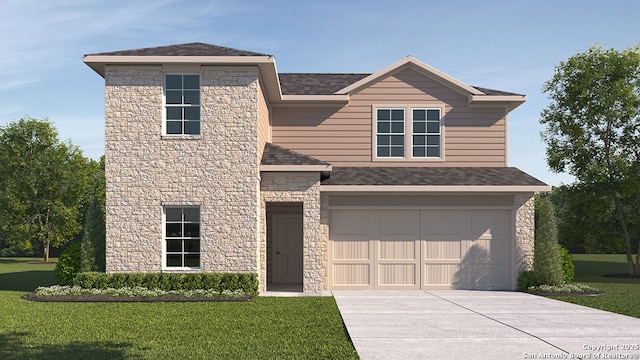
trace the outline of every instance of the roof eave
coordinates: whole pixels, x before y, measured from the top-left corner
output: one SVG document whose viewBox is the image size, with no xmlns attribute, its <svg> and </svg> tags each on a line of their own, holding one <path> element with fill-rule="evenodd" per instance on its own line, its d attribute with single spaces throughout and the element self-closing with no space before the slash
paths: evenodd
<svg viewBox="0 0 640 360">
<path fill-rule="evenodd" d="M 525 95 L 471 95 L 469 98 L 469 106 L 495 106 L 504 105 L 508 110 L 510 112 L 519 106 L 526 102 L 527 98 Z"/>
<path fill-rule="evenodd" d="M 546 192 L 551 191 L 551 187 L 547 185 L 461 185 L 321 185 L 320 192 L 390 192 L 394 193 L 399 192 L 418 192 L 431 193 L 435 192 L 440 193 L 467 193 L 471 192 L 476 193 L 515 193 Z"/>
<path fill-rule="evenodd" d="M 281 107 L 290 106 L 305 106 L 309 105 L 318 106 L 343 106 L 348 104 L 349 100 L 349 96 L 347 93 L 343 95 L 282 95 L 280 100 L 272 102 L 272 105 Z"/>
</svg>

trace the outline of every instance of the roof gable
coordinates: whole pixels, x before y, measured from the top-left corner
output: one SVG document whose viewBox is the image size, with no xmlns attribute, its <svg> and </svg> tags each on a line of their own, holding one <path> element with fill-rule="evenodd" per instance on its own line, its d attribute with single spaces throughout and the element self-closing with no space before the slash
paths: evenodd
<svg viewBox="0 0 640 360">
<path fill-rule="evenodd" d="M 270 143 L 266 143 L 264 149 L 261 161 L 261 165 L 313 165 L 330 166 L 330 164 L 326 162 L 317 159 Z"/>
</svg>

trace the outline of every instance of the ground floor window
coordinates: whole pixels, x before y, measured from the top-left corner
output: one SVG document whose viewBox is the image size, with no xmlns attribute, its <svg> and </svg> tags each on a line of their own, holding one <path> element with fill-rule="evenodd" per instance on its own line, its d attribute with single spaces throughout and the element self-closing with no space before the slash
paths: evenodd
<svg viewBox="0 0 640 360">
<path fill-rule="evenodd" d="M 168 268 L 200 268 L 200 207 L 182 207 L 172 206 L 164 208 L 165 252 L 165 266 Z"/>
</svg>

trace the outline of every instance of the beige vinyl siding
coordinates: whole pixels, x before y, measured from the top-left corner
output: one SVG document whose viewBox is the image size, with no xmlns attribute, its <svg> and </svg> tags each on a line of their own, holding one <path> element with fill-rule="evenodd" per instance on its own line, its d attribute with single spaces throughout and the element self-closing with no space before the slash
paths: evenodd
<svg viewBox="0 0 640 360">
<path fill-rule="evenodd" d="M 269 109 L 264 90 L 260 85 L 258 93 L 258 155 L 259 153 L 258 162 L 259 164 L 264 148 L 265 144 L 270 141 Z"/>
<path fill-rule="evenodd" d="M 279 145 L 331 163 L 336 166 L 506 166 L 507 156 L 506 142 L 507 120 L 504 107 L 469 107 L 467 97 L 412 69 L 404 69 L 350 96 L 349 105 L 344 107 L 274 107 L 272 113 L 272 142 Z M 443 107 L 443 147 L 444 161 L 423 160 L 401 161 L 372 161 L 372 109 L 375 106 Z"/>
</svg>

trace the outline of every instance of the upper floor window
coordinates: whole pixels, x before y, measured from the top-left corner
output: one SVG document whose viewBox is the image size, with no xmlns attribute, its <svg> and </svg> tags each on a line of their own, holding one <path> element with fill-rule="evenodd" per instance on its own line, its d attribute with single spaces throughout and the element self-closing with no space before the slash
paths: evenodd
<svg viewBox="0 0 640 360">
<path fill-rule="evenodd" d="M 441 135 L 440 128 L 440 109 L 413 109 L 412 112 L 413 129 L 412 146 L 413 146 L 412 153 L 413 158 L 428 157 L 440 158 L 440 139 Z"/>
<path fill-rule="evenodd" d="M 442 157 L 441 108 L 424 108 L 407 106 L 395 108 L 375 108 L 375 158 L 382 159 L 433 159 Z"/>
<path fill-rule="evenodd" d="M 200 135 L 200 75 L 174 74 L 167 74 L 165 78 L 165 117 L 166 125 L 165 130 L 167 135 Z"/>
<path fill-rule="evenodd" d="M 405 138 L 405 109 L 377 109 L 377 118 L 376 122 L 377 128 L 377 145 L 376 149 L 377 157 L 404 157 L 405 147 L 404 148 Z"/>
<path fill-rule="evenodd" d="M 165 243 L 165 266 L 168 268 L 200 268 L 200 207 L 175 207 L 171 206 L 164 209 Z"/>
</svg>

